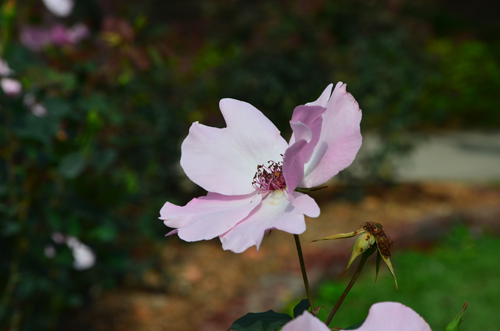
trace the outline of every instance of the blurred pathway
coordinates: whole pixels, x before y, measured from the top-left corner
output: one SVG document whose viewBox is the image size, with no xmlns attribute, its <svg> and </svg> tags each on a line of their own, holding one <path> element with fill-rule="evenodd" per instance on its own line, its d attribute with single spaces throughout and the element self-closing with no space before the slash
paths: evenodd
<svg viewBox="0 0 500 331">
<path fill-rule="evenodd" d="M 408 159 L 402 160 L 398 169 L 398 174 L 402 181 L 424 181 L 435 180 L 477 182 L 500 181 L 500 133 L 457 132 L 438 135 L 433 135 L 418 144 L 416 148 L 410 155 Z M 377 142 L 368 142 L 366 137 L 367 150 L 377 146 Z"/>
</svg>

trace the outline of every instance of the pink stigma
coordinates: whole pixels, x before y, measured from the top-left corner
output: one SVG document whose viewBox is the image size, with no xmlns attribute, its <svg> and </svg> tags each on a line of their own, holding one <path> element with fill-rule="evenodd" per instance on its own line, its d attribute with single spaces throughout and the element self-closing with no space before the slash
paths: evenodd
<svg viewBox="0 0 500 331">
<path fill-rule="evenodd" d="M 285 180 L 283 176 L 282 169 L 282 162 L 268 161 L 269 166 L 259 165 L 257 167 L 257 171 L 253 179 L 252 183 L 253 187 L 260 191 L 269 191 L 282 190 L 286 188 Z"/>
</svg>

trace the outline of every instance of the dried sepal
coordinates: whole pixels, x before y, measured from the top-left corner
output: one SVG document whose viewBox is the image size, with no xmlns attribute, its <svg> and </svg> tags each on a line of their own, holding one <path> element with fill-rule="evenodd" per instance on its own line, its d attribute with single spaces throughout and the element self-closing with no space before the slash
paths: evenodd
<svg viewBox="0 0 500 331">
<path fill-rule="evenodd" d="M 379 247 L 378 249 L 378 255 L 380 255 L 383 261 L 384 261 L 393 277 L 395 282 L 396 290 L 398 289 L 397 279 L 396 278 L 392 265 L 391 261 L 390 261 L 389 257 L 385 257 L 381 252 Z"/>
<path fill-rule="evenodd" d="M 358 236 L 355 243 L 352 248 L 352 253 L 346 269 L 347 270 L 355 259 L 360 255 L 364 253 L 370 248 L 372 247 L 375 242 L 375 238 L 368 233 L 364 233 L 363 235 Z"/>
<path fill-rule="evenodd" d="M 365 233 L 367 232 L 363 229 L 360 229 L 355 231 L 347 233 L 341 233 L 330 236 L 320 239 L 313 240 L 313 242 L 315 242 L 325 240 L 342 239 L 347 238 L 351 238 L 358 235 Z"/>
</svg>

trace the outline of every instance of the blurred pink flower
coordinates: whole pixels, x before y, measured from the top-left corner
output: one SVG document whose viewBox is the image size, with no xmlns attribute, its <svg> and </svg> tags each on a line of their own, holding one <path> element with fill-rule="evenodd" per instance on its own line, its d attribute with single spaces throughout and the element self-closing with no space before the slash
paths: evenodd
<svg viewBox="0 0 500 331">
<path fill-rule="evenodd" d="M 52 27 L 50 31 L 50 41 L 54 44 L 60 46 L 68 44 L 77 44 L 83 39 L 89 36 L 89 30 L 83 23 L 79 23 L 70 28 L 67 28 L 59 24 Z"/>
<path fill-rule="evenodd" d="M 370 309 L 368 316 L 360 328 L 352 331 L 431 331 L 430 327 L 426 321 L 412 309 L 400 303 L 392 302 L 381 302 L 373 305 Z M 306 311 L 302 315 L 287 323 L 282 329 L 282 331 L 330 331 L 329 327 L 311 314 Z"/>
<path fill-rule="evenodd" d="M 32 51 L 39 51 L 41 50 L 50 43 L 50 35 L 48 31 L 42 28 L 31 26 L 22 26 L 20 33 L 20 40 L 21 44 Z"/>
<path fill-rule="evenodd" d="M 282 138 L 277 128 L 258 110 L 250 104 L 232 99 L 221 99 L 220 108 L 227 125 L 222 129 L 205 126 L 195 121 L 191 127 L 188 135 L 182 145 L 181 167 L 192 181 L 208 191 L 207 195 L 190 201 L 186 206 L 180 207 L 167 202 L 159 213 L 166 226 L 176 228 L 167 235 L 177 234 L 182 239 L 188 241 L 208 240 L 219 236 L 224 249 L 239 253 L 254 245 L 259 248 L 265 233 L 272 229 L 277 229 L 294 234 L 300 234 L 306 230 L 304 216 L 317 217 L 321 211 L 315 201 L 308 195 L 295 191 L 296 187 L 311 188 L 324 183 L 352 163 L 361 145 L 360 123 L 361 112 L 356 101 L 345 89 L 345 85 L 339 82 L 332 93 L 333 84 L 328 86 L 317 101 L 295 108 L 291 122 L 293 133 L 289 143 Z"/>
<path fill-rule="evenodd" d="M 45 47 L 52 44 L 58 46 L 77 44 L 90 35 L 90 32 L 84 23 L 78 23 L 70 28 L 67 28 L 60 24 L 55 24 L 51 29 L 46 29 L 41 27 L 25 26 L 21 28 L 20 37 L 20 42 L 27 48 L 33 51 L 40 51 Z"/>
<path fill-rule="evenodd" d="M 22 89 L 21 83 L 17 80 L 12 78 L 1 78 L 0 81 L 0 85 L 5 94 L 9 96 L 16 96 L 21 93 Z"/>
</svg>

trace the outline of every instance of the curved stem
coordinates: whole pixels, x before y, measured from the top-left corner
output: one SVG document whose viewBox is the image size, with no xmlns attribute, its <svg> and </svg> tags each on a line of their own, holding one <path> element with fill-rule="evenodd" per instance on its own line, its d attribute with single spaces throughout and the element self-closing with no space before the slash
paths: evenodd
<svg viewBox="0 0 500 331">
<path fill-rule="evenodd" d="M 315 309 L 314 304 L 311 293 L 308 281 L 304 262 L 301 246 L 299 236 L 294 234 L 294 237 L 297 249 L 299 260 L 303 278 L 305 288 L 308 298 L 311 309 L 311 312 L 314 312 Z"/>
<path fill-rule="evenodd" d="M 359 264 L 358 265 L 356 270 L 348 285 L 339 299 L 336 304 L 332 311 L 328 317 L 325 323 L 328 326 L 337 311 L 345 298 L 356 281 L 361 272 L 364 265 L 367 259 L 371 254 L 362 254 L 362 256 Z"/>
</svg>

